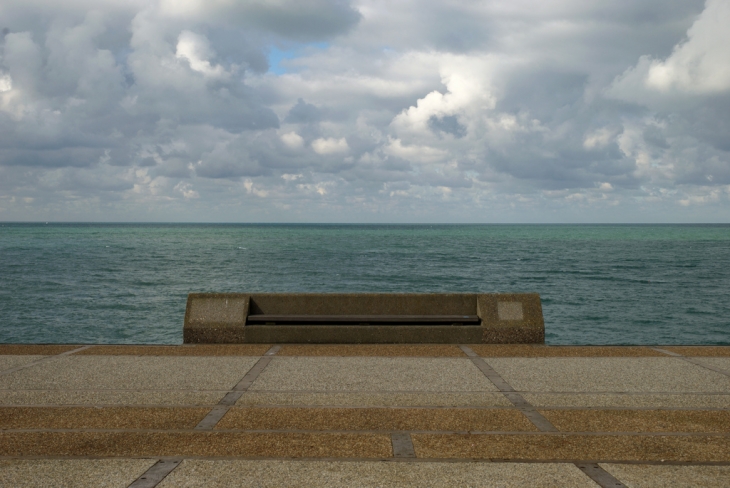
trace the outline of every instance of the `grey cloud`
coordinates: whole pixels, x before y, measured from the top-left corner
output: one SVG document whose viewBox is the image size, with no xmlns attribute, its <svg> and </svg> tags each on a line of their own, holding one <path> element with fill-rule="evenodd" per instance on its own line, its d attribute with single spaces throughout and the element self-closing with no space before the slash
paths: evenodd
<svg viewBox="0 0 730 488">
<path fill-rule="evenodd" d="M 199 216 L 210 208 L 230 208 L 232 219 L 262 220 L 263 216 L 347 219 L 347 215 L 396 215 L 396 219 L 458 216 L 462 220 L 481 220 L 485 215 L 580 216 L 576 201 L 592 215 L 638 218 L 632 209 L 641 200 L 657 215 L 674 216 L 678 205 L 702 216 L 702 205 L 716 205 L 716 215 L 730 215 L 730 88 L 708 63 L 698 85 L 682 70 L 717 45 L 723 33 L 693 28 L 705 14 L 724 5 L 716 0 L 589 3 L 576 0 L 553 2 L 386 2 L 381 0 L 296 2 L 290 1 L 115 3 L 75 1 L 67 5 L 33 0 L 0 8 L 8 29 L 0 49 L 0 220 L 38 214 L 53 206 L 77 211 L 84 201 L 134 218 L 153 206 L 178 215 L 192 198 Z M 286 61 L 292 72 L 279 76 L 268 72 L 268 48 L 314 41 L 328 42 L 298 50 L 299 57 Z M 652 87 L 647 78 L 655 67 L 669 67 L 685 77 L 661 79 Z"/>
<path fill-rule="evenodd" d="M 299 98 L 296 104 L 289 111 L 284 121 L 288 123 L 307 124 L 319 122 L 321 119 L 321 110 L 313 104 L 306 103 L 302 98 Z"/>
<path fill-rule="evenodd" d="M 436 133 L 440 133 L 441 132 L 452 135 L 457 138 L 463 138 L 466 134 L 466 128 L 460 124 L 456 116 L 450 115 L 452 116 L 442 116 L 444 117 L 431 116 L 428 121 L 429 128 Z"/>
</svg>

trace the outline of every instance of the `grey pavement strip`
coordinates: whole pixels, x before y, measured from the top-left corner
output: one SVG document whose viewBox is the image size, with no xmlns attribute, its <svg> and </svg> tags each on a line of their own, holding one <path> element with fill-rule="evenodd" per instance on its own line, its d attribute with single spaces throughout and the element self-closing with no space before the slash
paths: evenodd
<svg viewBox="0 0 730 488">
<path fill-rule="evenodd" d="M 462 351 L 470 358 L 472 362 L 503 394 L 506 398 L 542 432 L 556 432 L 559 430 L 554 426 L 528 402 L 524 398 L 521 394 L 517 393 L 484 359 L 479 356 L 470 348 L 464 345 L 459 345 Z"/>
<path fill-rule="evenodd" d="M 10 374 L 20 370 L 35 366 L 39 364 L 75 353 L 89 348 L 94 345 L 85 345 L 72 350 L 68 351 L 55 355 L 45 357 L 41 359 L 5 370 L 0 372 L 0 376 Z"/>
<path fill-rule="evenodd" d="M 181 463 L 181 460 L 177 459 L 173 460 L 159 460 L 136 480 L 130 484 L 128 488 L 154 488 Z"/>
<path fill-rule="evenodd" d="M 579 469 L 601 487 L 604 488 L 626 488 L 626 485 L 621 482 L 597 464 L 593 463 L 574 463 Z"/>
<path fill-rule="evenodd" d="M 707 364 L 704 362 L 695 358 L 684 356 L 680 354 L 660 348 L 656 347 L 650 348 L 662 353 L 672 356 L 690 363 L 730 377 L 730 372 L 726 370 Z"/>
<path fill-rule="evenodd" d="M 219 402 L 199 423 L 194 429 L 197 430 L 212 430 L 227 412 L 231 406 L 235 404 L 248 389 L 271 361 L 273 357 L 280 349 L 281 345 L 275 345 L 270 348 L 254 365 L 244 376 L 235 387 L 224 396 Z"/>
<path fill-rule="evenodd" d="M 391 436 L 393 452 L 395 458 L 416 458 L 414 446 L 409 432 L 393 432 Z"/>
</svg>

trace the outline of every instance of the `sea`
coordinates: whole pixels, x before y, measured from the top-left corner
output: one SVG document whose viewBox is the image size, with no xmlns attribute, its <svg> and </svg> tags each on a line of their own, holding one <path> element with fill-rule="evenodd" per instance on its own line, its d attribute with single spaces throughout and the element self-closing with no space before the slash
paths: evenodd
<svg viewBox="0 0 730 488">
<path fill-rule="evenodd" d="M 466 292 L 538 292 L 542 298 L 547 344 L 730 344 L 730 225 L 414 225 L 172 224 L 0 223 L 0 343 L 181 344 L 186 297 L 189 292 Z"/>
</svg>

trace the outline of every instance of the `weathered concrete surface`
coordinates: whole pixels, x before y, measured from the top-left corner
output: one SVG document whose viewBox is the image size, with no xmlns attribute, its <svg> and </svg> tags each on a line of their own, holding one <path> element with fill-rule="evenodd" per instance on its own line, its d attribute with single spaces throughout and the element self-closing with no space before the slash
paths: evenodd
<svg viewBox="0 0 730 488">
<path fill-rule="evenodd" d="M 482 357 L 466 356 L 467 347 L 374 345 L 334 345 L 235 346 L 93 346 L 67 356 L 68 347 L 38 345 L 24 349 L 5 348 L 6 364 L 25 366 L 0 375 L 0 486 L 128 486 L 160 459 L 182 460 L 158 486 L 345 486 L 356 484 L 363 486 L 596 486 L 588 474 L 597 472 L 630 486 L 726 486 L 730 463 L 730 376 L 710 368 L 727 367 L 730 348 L 714 347 L 688 360 L 639 347 L 469 346 Z M 502 380 L 489 379 L 476 364 L 483 360 Z M 216 421 L 205 429 L 199 428 L 212 414 Z M 515 308 L 502 313 L 517 317 Z"/>
<path fill-rule="evenodd" d="M 447 344 L 470 343 L 544 343 L 544 324 L 539 294 L 380 294 L 364 293 L 342 294 L 274 293 L 203 294 L 191 293 L 188 298 L 184 326 L 184 343 L 309 343 L 314 344 L 337 343 L 443 343 Z M 389 326 L 374 324 L 357 326 L 347 325 L 278 325 L 274 326 L 245 324 L 247 315 L 276 315 L 462 315 L 479 316 L 482 326 Z"/>
</svg>

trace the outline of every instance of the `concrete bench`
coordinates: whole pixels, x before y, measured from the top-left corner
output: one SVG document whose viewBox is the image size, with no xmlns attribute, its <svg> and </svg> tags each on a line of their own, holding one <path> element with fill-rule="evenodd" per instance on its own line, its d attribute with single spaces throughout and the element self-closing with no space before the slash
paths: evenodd
<svg viewBox="0 0 730 488">
<path fill-rule="evenodd" d="M 477 343 L 544 343 L 544 324 L 539 294 L 372 294 L 243 293 L 223 294 L 207 294 L 191 293 L 188 297 L 184 327 L 184 343 Z"/>
<path fill-rule="evenodd" d="M 247 320 L 247 325 L 480 325 L 480 318 L 476 315 L 280 315 L 261 314 L 257 315 L 248 315 Z"/>
</svg>

